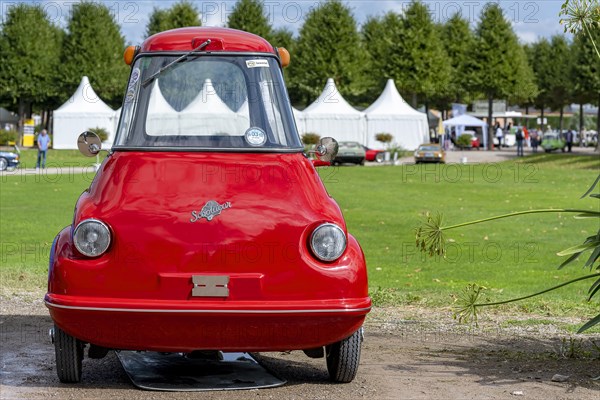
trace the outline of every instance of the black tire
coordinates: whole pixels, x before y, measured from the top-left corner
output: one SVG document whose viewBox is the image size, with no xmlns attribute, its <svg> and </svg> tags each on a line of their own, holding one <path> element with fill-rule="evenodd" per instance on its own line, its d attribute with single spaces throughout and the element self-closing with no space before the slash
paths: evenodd
<svg viewBox="0 0 600 400">
<path fill-rule="evenodd" d="M 365 158 L 363 158 L 359 163 L 359 165 L 364 166 L 365 164 Z"/>
<path fill-rule="evenodd" d="M 357 373 L 359 365 L 362 342 L 362 327 L 349 337 L 339 342 L 334 343 L 326 347 L 326 359 L 328 372 L 331 380 L 338 383 L 349 383 L 354 379 Z"/>
<path fill-rule="evenodd" d="M 8 160 L 6 158 L 2 157 L 0 157 L 0 171 L 3 171 L 7 170 L 8 166 Z"/>
<path fill-rule="evenodd" d="M 82 342 L 65 332 L 55 325 L 54 328 L 54 341 L 55 349 L 57 374 L 60 381 L 64 383 L 76 383 L 80 382 L 82 373 L 82 362 L 84 350 L 84 346 Z"/>
</svg>

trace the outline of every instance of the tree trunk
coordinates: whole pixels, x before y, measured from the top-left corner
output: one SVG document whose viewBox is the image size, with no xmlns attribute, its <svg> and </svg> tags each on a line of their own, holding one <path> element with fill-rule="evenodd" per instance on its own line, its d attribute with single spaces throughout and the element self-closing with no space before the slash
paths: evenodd
<svg viewBox="0 0 600 400">
<path fill-rule="evenodd" d="M 599 94 L 598 99 L 598 103 L 597 122 L 597 128 L 596 130 L 598 135 L 597 138 L 595 149 L 597 151 L 600 147 L 600 92 Z"/>
<path fill-rule="evenodd" d="M 544 126 L 545 128 L 544 119 L 544 106 L 542 103 L 541 110 L 541 131 L 544 132 Z"/>
<path fill-rule="evenodd" d="M 418 94 L 414 93 L 412 95 L 412 107 L 416 109 L 417 107 L 417 95 Z"/>
<path fill-rule="evenodd" d="M 487 145 L 487 149 L 492 151 L 493 147 L 493 138 L 492 133 L 493 135 L 493 120 L 492 122 L 493 114 L 493 100 L 494 96 L 490 94 L 488 98 L 488 120 Z"/>
<path fill-rule="evenodd" d="M 17 145 L 21 146 L 22 144 L 23 130 L 24 126 L 25 110 L 25 103 L 22 98 L 19 98 L 18 111 L 18 117 L 17 130 L 18 132 Z"/>
<path fill-rule="evenodd" d="M 433 142 L 433 137 L 431 133 L 431 128 L 429 124 L 429 105 L 427 99 L 425 102 L 425 113 L 427 117 L 428 137 L 429 135 L 430 141 L 431 142 Z"/>
<path fill-rule="evenodd" d="M 564 108 L 562 105 L 560 108 L 559 131 L 559 132 L 562 136 L 563 128 L 563 124 L 564 112 Z"/>
<path fill-rule="evenodd" d="M 581 139 L 584 129 L 584 117 L 583 102 L 581 102 L 581 104 L 579 106 L 579 119 L 580 117 L 579 126 L 579 136 Z"/>
</svg>

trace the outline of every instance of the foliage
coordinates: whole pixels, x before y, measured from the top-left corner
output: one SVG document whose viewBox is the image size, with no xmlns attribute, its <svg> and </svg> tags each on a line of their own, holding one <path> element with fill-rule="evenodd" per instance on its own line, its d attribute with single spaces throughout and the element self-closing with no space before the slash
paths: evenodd
<svg viewBox="0 0 600 400">
<path fill-rule="evenodd" d="M 391 143 L 393 139 L 393 135 L 388 133 L 378 133 L 375 135 L 375 139 L 380 142 L 385 143 Z"/>
<path fill-rule="evenodd" d="M 318 134 L 314 133 L 306 133 L 302 135 L 302 142 L 306 145 L 314 145 L 318 143 L 321 137 Z"/>
<path fill-rule="evenodd" d="M 450 80 L 445 91 L 446 93 L 446 99 L 456 102 L 462 102 L 469 98 L 468 86 L 471 79 L 472 69 L 471 54 L 472 50 L 475 46 L 475 38 L 470 28 L 468 20 L 463 18 L 457 13 L 450 18 L 441 28 L 441 39 L 446 51 L 451 69 Z"/>
<path fill-rule="evenodd" d="M 534 73 L 535 82 L 539 89 L 537 95 L 534 100 L 534 104 L 541 109 L 545 108 L 552 100 L 550 93 L 550 88 L 554 81 L 555 75 L 552 73 L 554 61 L 558 61 L 553 59 L 552 48 L 550 42 L 544 38 L 543 38 L 529 47 L 527 47 L 527 52 L 529 57 L 529 61 Z"/>
<path fill-rule="evenodd" d="M 480 17 L 480 21 L 476 29 L 476 45 L 473 57 L 473 77 L 471 90 L 484 94 L 487 99 L 504 98 L 515 101 L 525 101 L 536 96 L 537 89 L 534 82 L 533 73 L 527 61 L 524 49 L 519 43 L 510 23 L 505 17 L 499 5 L 494 3 L 484 8 Z M 492 125 L 493 124 L 491 104 L 488 111 L 488 133 L 491 139 Z M 488 145 L 492 146 L 492 141 L 488 140 Z"/>
<path fill-rule="evenodd" d="M 229 14 L 227 25 L 230 28 L 237 29 L 252 33 L 267 39 L 268 41 L 270 38 L 272 29 L 267 16 L 265 15 L 264 8 L 264 3 L 260 0 L 239 0 L 236 3 L 231 14 Z"/>
<path fill-rule="evenodd" d="M 458 147 L 463 148 L 468 148 L 472 147 L 472 140 L 473 136 L 469 134 L 462 134 L 456 139 L 456 143 Z"/>
<path fill-rule="evenodd" d="M 62 63 L 61 72 L 62 76 L 64 101 L 78 86 L 83 76 L 88 76 L 91 84 L 98 96 L 114 108 L 120 107 L 128 75 L 129 69 L 122 59 L 125 46 L 125 42 L 115 18 L 111 13 L 109 8 L 101 3 L 84 2 L 73 4 L 67 26 L 67 33 L 62 51 Z"/>
<path fill-rule="evenodd" d="M 365 57 L 361 47 L 360 38 L 357 31 L 356 22 L 349 8 L 339 0 L 330 0 L 320 4 L 309 12 L 301 29 L 296 45 L 295 55 L 290 66 L 290 92 L 293 103 L 302 102 L 307 104 L 314 100 L 321 92 L 327 78 L 333 78 L 342 95 L 351 99 L 361 94 L 365 89 L 362 80 L 366 73 Z"/>
<path fill-rule="evenodd" d="M 372 64 L 373 87 L 383 87 L 387 78 L 393 79 L 401 92 L 411 94 L 415 99 L 418 95 L 426 102 L 448 91 L 448 85 L 450 81 L 451 67 L 447 62 L 446 55 L 438 30 L 432 20 L 428 8 L 419 1 L 413 1 L 401 16 L 392 11 L 381 18 L 371 18 L 367 20 L 362 29 L 363 40 Z"/>
<path fill-rule="evenodd" d="M 592 40 L 592 44 L 597 55 L 600 59 L 600 52 L 596 43 L 598 41 L 592 38 L 592 32 L 600 30 L 600 5 L 597 0 L 566 0 L 561 9 L 560 16 L 562 16 L 560 23 L 564 25 L 564 31 L 575 34 L 579 34 L 583 33 L 588 35 Z"/>
<path fill-rule="evenodd" d="M 184 0 L 174 4 L 170 9 L 160 9 L 155 7 L 150 15 L 148 24 L 146 28 L 146 36 L 150 36 L 166 30 L 191 26 L 201 26 L 198 9 L 190 2 L 186 0 Z"/>
<path fill-rule="evenodd" d="M 6 105 L 8 109 L 19 112 L 19 118 L 23 118 L 24 109 L 29 109 L 30 104 L 44 104 L 50 102 L 59 93 L 57 73 L 62 35 L 60 29 L 52 24 L 43 8 L 38 4 L 29 4 L 21 3 L 6 8 L 7 13 L 4 17 L 4 21 L 0 34 L 0 54 L 2 54 L 0 65 L 0 102 Z"/>
<path fill-rule="evenodd" d="M 592 32 L 591 36 L 584 33 L 579 33 L 575 35 L 573 45 L 572 58 L 574 55 L 572 82 L 575 99 L 578 103 L 585 103 L 591 101 L 597 101 L 600 90 L 600 57 L 596 56 L 593 44 L 593 39 L 600 42 L 600 29 Z"/>
<path fill-rule="evenodd" d="M 4 146 L 8 145 L 9 142 L 16 142 L 18 138 L 19 134 L 17 131 L 11 130 L 0 130 L 0 146 Z"/>
<path fill-rule="evenodd" d="M 597 278 L 588 291 L 588 302 L 600 291 L 600 263 L 596 263 L 600 258 L 600 228 L 597 232 L 586 238 L 583 244 L 577 245 L 557 253 L 558 256 L 569 256 L 558 268 L 560 269 L 572 263 L 585 253 L 592 252 L 583 267 L 593 269 L 599 272 L 583 276 L 530 295 L 514 299 L 490 303 L 491 302 L 478 303 L 479 295 L 486 289 L 482 286 L 471 284 L 464 291 L 458 304 L 459 309 L 456 314 L 461 321 L 477 323 L 477 311 L 479 307 L 499 305 L 522 300 L 543 294 L 582 280 Z M 548 213 L 576 213 L 575 219 L 589 219 L 598 220 L 597 226 L 600 226 L 600 211 L 592 210 L 564 209 L 543 209 L 541 210 L 531 210 L 512 213 L 450 226 L 442 226 L 443 218 L 440 213 L 433 217 L 428 214 L 425 223 L 416 229 L 416 246 L 423 252 L 427 252 L 430 256 L 446 254 L 446 241 L 444 235 L 444 231 L 499 219 L 529 214 Z M 600 181 L 600 174 L 594 183 L 582 198 L 589 196 L 600 200 L 600 194 L 593 192 Z M 579 332 L 583 332 L 596 324 L 600 323 L 600 313 L 580 328 Z"/>
<path fill-rule="evenodd" d="M 98 127 L 94 127 L 96 128 L 88 128 L 88 131 L 95 133 L 100 139 L 103 142 L 107 140 L 109 135 L 108 136 L 108 131 L 104 128 Z"/>
<path fill-rule="evenodd" d="M 571 75 L 573 66 L 573 61 L 571 51 L 571 47 L 567 41 L 563 36 L 556 35 L 551 38 L 551 65 L 548 72 L 552 78 L 548 83 L 547 89 L 540 87 L 540 90 L 545 89 L 548 94 L 548 104 L 554 109 L 561 109 L 570 102 L 572 91 Z"/>
</svg>

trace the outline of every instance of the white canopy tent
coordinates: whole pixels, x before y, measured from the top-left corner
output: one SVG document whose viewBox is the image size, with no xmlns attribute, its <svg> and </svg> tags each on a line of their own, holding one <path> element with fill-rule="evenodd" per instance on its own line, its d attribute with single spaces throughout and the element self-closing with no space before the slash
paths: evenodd
<svg viewBox="0 0 600 400">
<path fill-rule="evenodd" d="M 304 126 L 304 116 L 303 112 L 293 107 L 292 106 L 292 110 L 293 114 L 296 124 L 299 135 L 304 135 L 302 134 L 306 133 Z"/>
<path fill-rule="evenodd" d="M 429 142 L 428 123 L 426 114 L 418 111 L 414 109 L 404 101 L 397 89 L 392 79 L 389 79 L 384 90 L 375 102 L 365 110 L 367 127 L 367 146 L 376 149 L 384 149 L 383 143 L 379 142 L 375 139 L 375 135 L 379 133 L 388 133 L 393 135 L 393 145 L 400 146 L 405 149 L 410 150 L 414 150 L 421 144 Z"/>
<path fill-rule="evenodd" d="M 303 111 L 304 129 L 304 133 L 316 133 L 322 137 L 330 136 L 339 141 L 355 141 L 366 145 L 366 125 L 363 113 L 350 106 L 339 92 L 332 78 L 329 78 L 320 96 L 310 105 Z"/>
<path fill-rule="evenodd" d="M 464 114 L 457 117 L 444 121 L 443 124 L 444 127 L 481 127 L 483 134 L 483 144 L 484 148 L 487 148 L 488 137 L 487 132 L 487 123 L 479 119 L 469 115 Z"/>
<path fill-rule="evenodd" d="M 240 111 L 237 113 L 231 110 L 222 100 L 218 95 L 210 79 L 206 79 L 202 89 L 196 97 L 185 109 L 180 112 L 179 121 L 180 134 L 185 135 L 243 135 L 246 130 L 239 130 L 240 120 L 239 122 Z"/>
<path fill-rule="evenodd" d="M 148 134 L 153 136 L 170 135 L 178 132 L 179 120 L 179 115 L 177 112 L 164 97 L 160 88 L 158 79 L 153 84 L 153 85 L 148 104 L 148 108 L 146 126 L 146 130 Z"/>
<path fill-rule="evenodd" d="M 114 118 L 115 112 L 99 98 L 92 88 L 87 76 L 84 76 L 75 92 L 63 105 L 53 112 L 53 140 L 52 144 L 54 149 L 77 149 L 77 139 L 80 134 L 85 131 L 96 127 L 105 129 L 108 132 L 109 142 L 114 138 L 115 129 Z"/>
</svg>

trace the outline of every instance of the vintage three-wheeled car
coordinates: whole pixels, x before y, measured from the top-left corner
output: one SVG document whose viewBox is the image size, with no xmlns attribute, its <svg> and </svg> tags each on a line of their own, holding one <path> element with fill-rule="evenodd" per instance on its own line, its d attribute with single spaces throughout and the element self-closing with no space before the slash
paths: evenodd
<svg viewBox="0 0 600 400">
<path fill-rule="evenodd" d="M 371 307 L 364 254 L 356 240 L 349 234 L 339 205 L 329 196 L 300 141 L 280 68 L 289 62 L 289 54 L 256 35 L 226 28 L 184 28 L 158 33 L 124 53 L 131 70 L 114 143 L 91 184 L 77 202 L 72 223 L 58 234 L 51 248 L 48 290 L 45 301 L 54 322 L 53 335 L 58 376 L 62 382 L 80 382 L 85 348 L 90 358 L 102 358 L 109 349 L 166 352 L 303 350 L 311 357 L 324 357 L 332 381 L 351 382 L 357 371 L 362 339 L 362 324 Z M 77 143 L 88 156 L 100 152 L 100 141 L 93 133 L 83 132 Z M 315 151 L 324 165 L 336 155 L 336 141 L 325 137 Z"/>
</svg>

